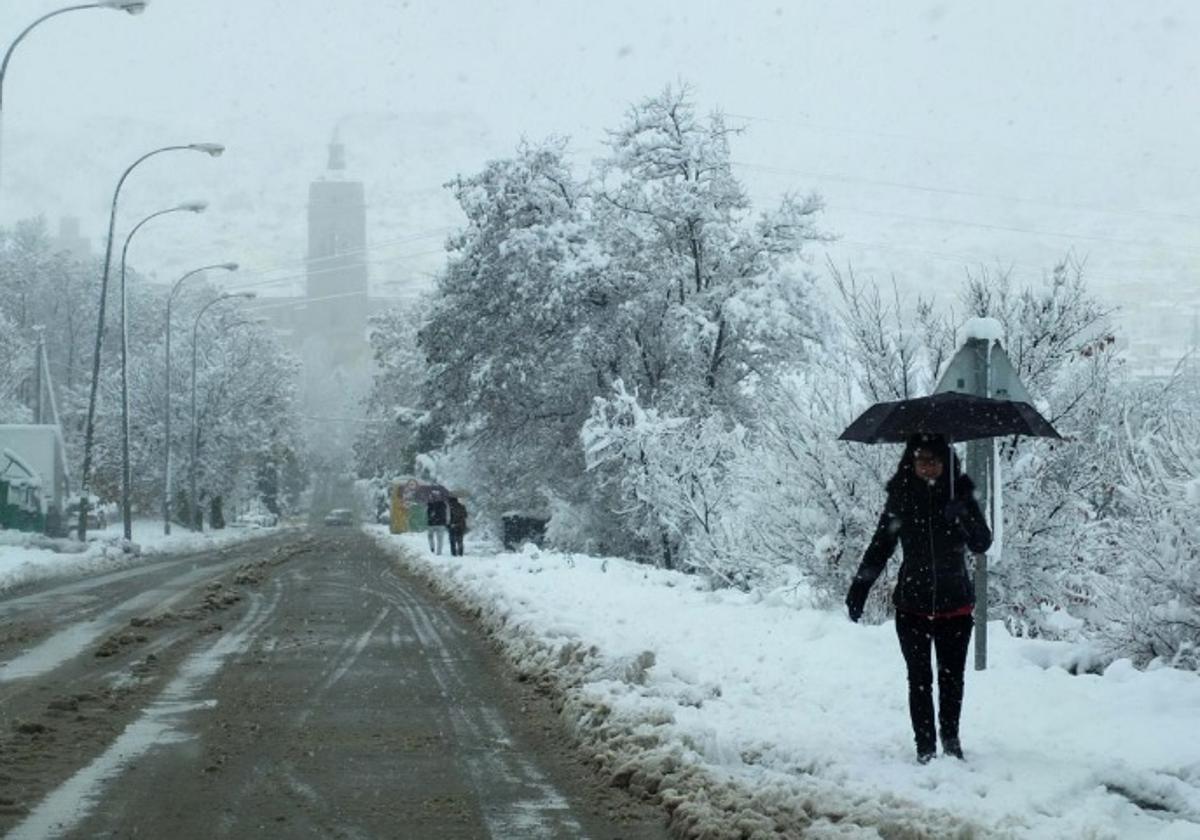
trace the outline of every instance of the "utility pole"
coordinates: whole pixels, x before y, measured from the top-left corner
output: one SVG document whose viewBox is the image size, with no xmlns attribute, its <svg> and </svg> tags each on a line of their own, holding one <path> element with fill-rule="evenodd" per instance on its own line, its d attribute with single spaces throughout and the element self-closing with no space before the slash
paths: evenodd
<svg viewBox="0 0 1200 840">
<path fill-rule="evenodd" d="M 995 519 L 989 506 L 995 447 L 992 438 L 968 441 L 966 465 L 967 473 L 972 480 L 980 507 L 985 512 L 994 531 Z M 975 643 L 974 658 L 976 670 L 985 670 L 987 665 L 988 579 L 988 555 L 984 552 L 974 554 L 975 568 L 974 580 L 975 594 Z M 991 397 L 991 387 L 990 340 L 971 338 L 964 343 L 964 348 L 971 356 L 976 372 L 974 382 L 976 396 Z"/>
<path fill-rule="evenodd" d="M 42 401 L 43 395 L 42 367 L 43 347 L 43 327 L 35 327 L 37 337 L 35 349 L 34 370 L 34 413 L 33 420 L 34 424 L 41 424 L 43 415 Z"/>
</svg>

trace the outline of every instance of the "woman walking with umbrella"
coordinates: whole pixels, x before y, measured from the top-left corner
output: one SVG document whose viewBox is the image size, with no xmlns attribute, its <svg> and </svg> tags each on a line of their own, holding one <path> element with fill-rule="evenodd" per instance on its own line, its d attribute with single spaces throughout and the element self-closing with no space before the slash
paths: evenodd
<svg viewBox="0 0 1200 840">
<path fill-rule="evenodd" d="M 961 472 L 952 448 L 944 435 L 920 434 L 910 436 L 894 477 L 888 482 L 886 505 L 845 600 L 852 620 L 859 621 L 870 589 L 900 542 L 904 556 L 893 596 L 896 612 L 896 629 L 907 668 L 910 713 L 919 763 L 926 763 L 935 755 L 939 730 L 944 754 L 963 759 L 959 730 L 966 658 L 973 625 L 974 587 L 967 570 L 964 548 L 980 554 L 989 548 L 992 536 L 974 495 L 971 479 Z M 935 651 L 938 665 L 938 730 L 934 722 L 932 655 Z"/>
<path fill-rule="evenodd" d="M 939 700 L 937 719 L 944 753 L 963 759 L 959 729 L 966 655 L 974 622 L 975 590 L 967 571 L 964 547 L 980 555 L 990 547 L 993 538 L 974 495 L 972 480 L 961 472 L 949 439 L 967 441 L 1014 435 L 1061 438 L 1031 404 L 952 391 L 898 401 L 877 403 L 866 410 L 841 434 L 839 439 L 873 444 L 903 442 L 907 445 L 894 477 L 888 482 L 886 506 L 845 600 L 853 622 L 860 618 L 870 589 L 899 542 L 904 553 L 894 593 L 897 632 L 907 668 L 910 712 L 919 762 L 926 763 L 936 754 L 931 647 L 937 656 Z"/>
</svg>

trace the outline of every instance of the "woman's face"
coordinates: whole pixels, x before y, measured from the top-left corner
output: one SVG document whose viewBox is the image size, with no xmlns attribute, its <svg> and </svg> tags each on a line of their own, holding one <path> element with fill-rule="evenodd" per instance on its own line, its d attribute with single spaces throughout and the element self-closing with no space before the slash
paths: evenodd
<svg viewBox="0 0 1200 840">
<path fill-rule="evenodd" d="M 942 474 L 945 465 L 939 456 L 930 450 L 917 448 L 914 453 L 914 471 L 918 477 L 928 482 L 936 481 Z"/>
</svg>

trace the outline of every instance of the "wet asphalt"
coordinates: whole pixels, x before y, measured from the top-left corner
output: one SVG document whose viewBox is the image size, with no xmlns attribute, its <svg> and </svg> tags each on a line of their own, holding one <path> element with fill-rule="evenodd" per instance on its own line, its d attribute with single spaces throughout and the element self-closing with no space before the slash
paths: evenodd
<svg viewBox="0 0 1200 840">
<path fill-rule="evenodd" d="M 166 838 L 215 837 L 368 838 L 666 838 L 664 815 L 608 787 L 577 762 L 560 720 L 528 696 L 473 626 L 440 602 L 369 538 L 355 528 L 314 528 L 294 535 L 295 545 L 239 583 L 240 597 L 178 651 L 122 729 L 23 810 L 9 837 Z M 164 573 L 132 576 L 120 584 L 119 603 L 138 598 L 146 582 L 158 591 L 171 586 Z M 59 691 L 52 668 L 47 675 L 22 677 L 26 684 L 47 680 L 47 691 Z"/>
</svg>

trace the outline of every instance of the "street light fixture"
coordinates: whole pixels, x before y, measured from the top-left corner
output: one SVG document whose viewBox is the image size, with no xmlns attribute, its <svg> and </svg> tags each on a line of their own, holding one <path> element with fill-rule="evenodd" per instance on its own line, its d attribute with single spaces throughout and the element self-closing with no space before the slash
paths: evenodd
<svg viewBox="0 0 1200 840">
<path fill-rule="evenodd" d="M 13 41 L 8 48 L 0 65 L 0 114 L 3 107 L 3 83 L 11 57 L 17 45 L 37 26 L 50 18 L 69 12 L 88 9 L 99 8 L 124 11 L 132 15 L 137 15 L 142 13 L 148 5 L 148 0 L 100 0 L 100 2 L 88 3 L 69 6 L 48 13 L 36 19 L 23 30 Z"/>
<path fill-rule="evenodd" d="M 102 0 L 97 4 L 101 7 L 124 11 L 132 15 L 139 15 L 144 12 L 149 3 L 149 0 Z"/>
<path fill-rule="evenodd" d="M 212 300 L 199 310 L 194 323 L 192 343 L 191 393 L 191 452 L 190 475 L 190 499 L 192 526 L 195 531 L 202 531 L 202 518 L 196 515 L 198 506 L 196 484 L 197 474 L 198 438 L 196 404 L 198 329 L 200 321 L 207 310 L 217 303 L 234 298 L 251 299 L 255 297 L 255 292 L 246 291 L 242 292 L 225 293 Z"/>
<path fill-rule="evenodd" d="M 172 491 L 171 448 L 172 443 L 171 432 L 171 334 L 172 318 L 171 313 L 172 303 L 183 282 L 193 276 L 209 270 L 238 271 L 239 265 L 235 261 L 204 266 L 185 273 L 174 284 L 167 299 L 166 314 L 166 365 L 165 374 L 166 388 L 165 411 L 165 435 L 164 496 L 163 502 L 164 534 L 169 535 L 171 531 L 171 495 Z"/>
<path fill-rule="evenodd" d="M 128 365 L 128 328 L 126 281 L 127 253 L 133 237 L 141 227 L 154 218 L 176 212 L 202 213 L 208 207 L 205 201 L 191 201 L 153 213 L 143 219 L 132 228 L 126 238 L 122 249 L 120 275 L 121 328 L 121 393 L 122 415 L 122 504 L 123 535 L 126 540 L 132 540 L 132 522 L 130 500 L 131 477 L 130 473 L 129 434 Z"/>
<path fill-rule="evenodd" d="M 108 281 L 110 270 L 117 203 L 123 184 L 134 169 L 150 157 L 167 152 L 184 150 L 204 152 L 215 157 L 225 151 L 222 145 L 210 143 L 164 146 L 146 153 L 133 162 L 123 173 L 118 181 L 112 198 L 98 310 L 98 320 L 84 441 L 84 454 L 80 480 L 81 488 L 80 515 L 78 533 L 81 542 L 86 539 L 86 519 L 92 450 L 94 435 L 94 422 L 104 328 Z"/>
</svg>

